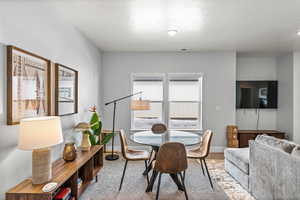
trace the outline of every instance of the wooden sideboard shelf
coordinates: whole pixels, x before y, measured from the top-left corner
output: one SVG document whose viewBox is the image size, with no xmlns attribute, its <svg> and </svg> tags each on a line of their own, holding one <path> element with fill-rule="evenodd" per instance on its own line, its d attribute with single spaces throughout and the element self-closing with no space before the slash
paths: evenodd
<svg viewBox="0 0 300 200">
<path fill-rule="evenodd" d="M 6 192 L 6 200 L 52 200 L 56 195 L 59 188 L 64 187 L 70 187 L 72 196 L 77 200 L 82 193 L 88 186 L 95 177 L 97 182 L 98 180 L 97 174 L 103 166 L 103 145 L 95 145 L 97 146 L 92 146 L 91 150 L 87 152 L 78 151 L 76 160 L 69 162 L 65 162 L 62 158 L 54 162 L 52 170 L 53 174 L 51 182 L 57 182 L 58 186 L 56 190 L 46 193 L 41 190 L 45 184 L 33 185 L 31 179 L 29 178 L 23 181 L 19 184 L 12 188 Z M 79 176 L 83 182 L 80 188 L 78 189 L 77 180 Z"/>
<path fill-rule="evenodd" d="M 237 126 L 227 126 L 227 141 L 228 147 L 237 148 L 241 148 L 248 147 L 249 145 L 249 140 L 253 140 L 259 135 L 265 134 L 271 136 L 281 139 L 284 139 L 285 137 L 285 133 L 280 131 L 274 130 L 239 130 Z"/>
</svg>

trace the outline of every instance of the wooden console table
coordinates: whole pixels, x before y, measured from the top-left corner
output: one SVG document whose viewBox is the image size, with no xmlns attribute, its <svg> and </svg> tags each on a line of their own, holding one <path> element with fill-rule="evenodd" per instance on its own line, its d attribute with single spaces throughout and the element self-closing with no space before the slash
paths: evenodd
<svg viewBox="0 0 300 200">
<path fill-rule="evenodd" d="M 72 196 L 77 200 L 82 193 L 95 177 L 97 182 L 97 174 L 103 166 L 103 145 L 95 145 L 97 146 L 92 146 L 91 150 L 87 152 L 78 151 L 76 160 L 70 162 L 66 162 L 62 159 L 57 160 L 53 164 L 53 170 L 52 168 L 53 176 L 51 182 L 57 182 L 58 186 L 56 190 L 46 193 L 41 190 L 45 184 L 33 185 L 30 178 L 25 180 L 19 184 L 9 190 L 6 194 L 6 200 L 52 200 L 58 192 L 59 188 L 64 187 L 70 187 Z M 82 178 L 82 185 L 78 189 L 77 179 Z"/>
<path fill-rule="evenodd" d="M 241 148 L 248 147 L 249 145 L 249 140 L 253 140 L 259 135 L 264 134 L 278 138 L 283 139 L 285 138 L 285 133 L 280 131 L 274 130 L 239 130 L 237 126 L 227 126 L 227 141 L 228 147 L 237 148 Z"/>
</svg>

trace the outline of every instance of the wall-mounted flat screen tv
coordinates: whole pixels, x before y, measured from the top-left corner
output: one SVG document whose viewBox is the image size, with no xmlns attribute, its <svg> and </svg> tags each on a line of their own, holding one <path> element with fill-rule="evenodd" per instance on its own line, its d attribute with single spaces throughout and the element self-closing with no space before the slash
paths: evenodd
<svg viewBox="0 0 300 200">
<path fill-rule="evenodd" d="M 257 108 L 264 109 L 276 109 L 278 105 L 278 81 L 237 81 L 236 88 L 236 108 L 241 109 L 253 109 Z"/>
</svg>

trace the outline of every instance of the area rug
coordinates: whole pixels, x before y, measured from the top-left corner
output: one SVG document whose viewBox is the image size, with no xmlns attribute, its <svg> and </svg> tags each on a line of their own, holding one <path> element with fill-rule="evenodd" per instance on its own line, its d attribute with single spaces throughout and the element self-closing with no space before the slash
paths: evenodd
<svg viewBox="0 0 300 200">
<path fill-rule="evenodd" d="M 220 160 L 216 159 L 217 160 L 208 160 L 208 167 L 213 177 L 213 178 L 217 183 L 223 190 L 231 200 L 255 200 L 255 198 L 253 197 L 239 184 L 224 170 L 224 160 Z"/>
<path fill-rule="evenodd" d="M 80 200 L 151 200 L 155 199 L 157 185 L 155 183 L 153 192 L 147 193 L 145 191 L 147 184 L 146 178 L 142 174 L 144 167 L 143 161 L 139 162 L 129 162 L 127 168 L 122 190 L 118 193 L 118 189 L 125 160 L 121 159 L 116 161 L 105 161 L 104 167 L 99 174 L 98 182 L 93 182 L 81 196 Z M 224 192 L 224 188 L 232 189 L 232 187 L 226 186 L 228 185 L 221 183 L 228 178 L 223 178 L 219 168 L 222 164 L 209 159 L 208 166 L 212 172 L 214 187 L 213 191 L 209 184 L 207 177 L 202 175 L 201 166 L 195 160 L 189 160 L 189 167 L 186 173 L 186 185 L 189 197 L 190 200 L 222 200 L 231 199 L 229 195 Z M 176 186 L 168 175 L 163 175 L 160 192 L 160 200 L 181 200 L 185 199 L 183 192 L 177 190 Z M 237 197 L 232 199 L 238 199 Z"/>
</svg>

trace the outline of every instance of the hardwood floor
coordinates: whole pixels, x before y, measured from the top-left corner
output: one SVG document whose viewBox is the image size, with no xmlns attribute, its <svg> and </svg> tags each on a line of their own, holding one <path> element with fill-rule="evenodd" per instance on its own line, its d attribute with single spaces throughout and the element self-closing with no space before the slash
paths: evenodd
<svg viewBox="0 0 300 200">
<path fill-rule="evenodd" d="M 210 154 L 209 152 L 208 159 L 219 159 L 223 160 L 224 158 L 224 153 L 222 152 L 211 152 Z"/>
</svg>

